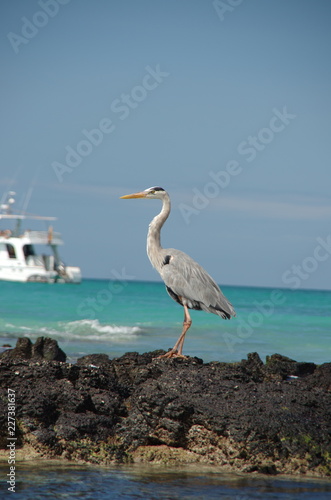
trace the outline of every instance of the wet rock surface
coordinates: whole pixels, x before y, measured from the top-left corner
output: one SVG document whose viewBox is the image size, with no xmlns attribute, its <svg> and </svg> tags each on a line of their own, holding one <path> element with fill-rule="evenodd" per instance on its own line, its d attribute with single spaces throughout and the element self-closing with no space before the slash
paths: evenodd
<svg viewBox="0 0 331 500">
<path fill-rule="evenodd" d="M 15 390 L 17 453 L 19 459 L 20 447 L 31 446 L 43 456 L 52 457 L 56 456 L 93 463 L 135 462 L 176 463 L 206 463 L 221 466 L 226 470 L 269 473 L 304 473 L 326 476 L 331 474 L 331 362 L 318 366 L 311 363 L 298 363 L 278 354 L 269 356 L 265 365 L 256 353 L 249 354 L 247 359 L 237 363 L 203 363 L 199 358 L 177 359 L 155 359 L 162 351 L 151 352 L 143 354 L 128 353 L 119 358 L 110 360 L 105 354 L 86 355 L 73 364 L 65 363 L 62 356 L 53 344 L 51 349 L 35 347 L 49 345 L 50 339 L 38 339 L 34 345 L 19 338 L 17 347 L 0 355 L 1 410 L 0 415 L 0 447 L 6 448 L 8 431 L 7 416 L 7 389 Z M 61 361 L 50 359 L 50 351 L 56 358 L 61 355 Z"/>
</svg>

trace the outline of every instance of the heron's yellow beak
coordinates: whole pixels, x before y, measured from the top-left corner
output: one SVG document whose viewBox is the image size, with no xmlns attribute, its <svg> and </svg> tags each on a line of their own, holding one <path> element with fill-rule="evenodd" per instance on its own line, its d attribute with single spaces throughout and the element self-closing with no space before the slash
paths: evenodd
<svg viewBox="0 0 331 500">
<path fill-rule="evenodd" d="M 120 199 L 127 199 L 140 198 L 144 198 L 146 197 L 146 193 L 144 192 L 137 192 L 139 193 L 135 193 L 127 195 L 121 196 Z"/>
</svg>

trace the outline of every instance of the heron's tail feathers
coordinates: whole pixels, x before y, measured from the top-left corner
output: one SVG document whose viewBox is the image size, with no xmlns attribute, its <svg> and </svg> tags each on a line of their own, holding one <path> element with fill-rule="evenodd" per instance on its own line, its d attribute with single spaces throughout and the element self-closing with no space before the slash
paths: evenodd
<svg viewBox="0 0 331 500">
<path fill-rule="evenodd" d="M 231 317 L 235 317 L 236 313 L 232 305 L 233 304 L 228 303 L 224 306 L 215 305 L 217 306 L 211 306 L 211 305 L 205 308 L 202 305 L 202 309 L 206 311 L 206 312 L 210 312 L 216 314 L 220 316 L 224 319 L 231 319 Z"/>
<path fill-rule="evenodd" d="M 235 317 L 236 315 L 236 314 L 232 306 L 230 304 L 229 311 L 224 311 L 226 310 L 216 307 L 211 309 L 214 309 L 214 313 L 220 316 L 224 319 L 231 319 L 231 317 Z"/>
</svg>

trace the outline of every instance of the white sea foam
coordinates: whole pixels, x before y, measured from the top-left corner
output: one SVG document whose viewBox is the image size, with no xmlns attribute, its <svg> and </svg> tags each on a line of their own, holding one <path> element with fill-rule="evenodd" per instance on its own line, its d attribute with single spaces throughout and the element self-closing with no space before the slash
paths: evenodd
<svg viewBox="0 0 331 500">
<path fill-rule="evenodd" d="M 59 322 L 50 326 L 17 326 L 7 323 L 7 329 L 12 330 L 21 331 L 24 336 L 34 339 L 40 336 L 49 336 L 58 340 L 85 340 L 96 341 L 101 340 L 116 343 L 124 342 L 136 337 L 144 331 L 139 326 L 132 326 L 108 324 L 102 324 L 97 320 L 84 319 L 70 322 Z"/>
<path fill-rule="evenodd" d="M 31 328 L 30 327 L 22 326 L 17 326 L 13 324 L 9 323 L 6 323 L 5 326 L 5 328 L 16 329 L 22 330 L 31 331 Z"/>
<path fill-rule="evenodd" d="M 115 325 L 105 324 L 106 325 L 100 324 L 98 320 L 83 319 L 71 322 L 65 324 L 65 332 L 71 336 L 81 338 L 95 340 L 99 339 L 104 340 L 108 339 L 114 341 L 120 341 L 136 335 L 142 332 L 142 329 L 136 326 Z"/>
</svg>

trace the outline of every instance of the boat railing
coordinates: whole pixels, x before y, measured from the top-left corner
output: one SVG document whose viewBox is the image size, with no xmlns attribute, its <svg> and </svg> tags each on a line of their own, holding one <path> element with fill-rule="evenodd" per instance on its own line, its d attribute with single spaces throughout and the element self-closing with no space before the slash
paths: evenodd
<svg viewBox="0 0 331 500">
<path fill-rule="evenodd" d="M 63 244 L 62 237 L 61 239 L 61 234 L 57 232 L 42 231 L 32 230 L 27 230 L 20 236 L 29 238 L 32 242 L 37 243 L 49 244 L 50 243 L 59 244 Z"/>
</svg>

